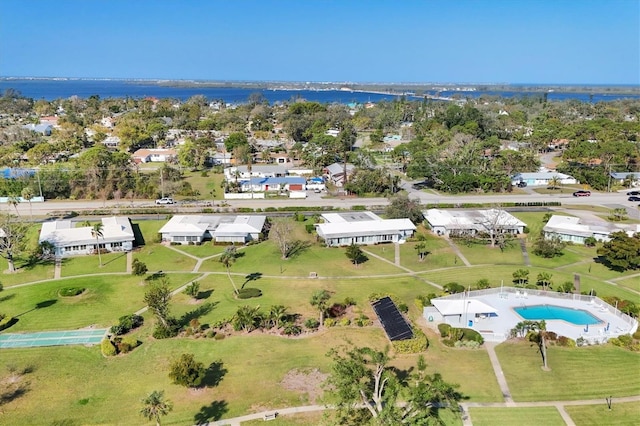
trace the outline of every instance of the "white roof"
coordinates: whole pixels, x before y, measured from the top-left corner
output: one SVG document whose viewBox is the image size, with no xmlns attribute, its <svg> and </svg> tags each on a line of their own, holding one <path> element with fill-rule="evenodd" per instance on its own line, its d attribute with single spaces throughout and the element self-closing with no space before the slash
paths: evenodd
<svg viewBox="0 0 640 426">
<path fill-rule="evenodd" d="M 209 231 L 213 236 L 232 235 L 246 235 L 252 233 L 258 233 L 262 231 L 267 216 L 261 215 L 247 215 L 233 216 L 211 215 L 176 215 L 171 218 L 158 232 L 164 234 L 189 235 L 200 236 Z"/>
<path fill-rule="evenodd" d="M 495 228 L 514 227 L 524 227 L 526 224 L 504 210 L 493 209 L 483 210 L 452 210 L 430 209 L 423 213 L 428 223 L 433 227 L 445 227 L 451 229 L 476 229 L 480 230 L 495 226 Z"/>
<path fill-rule="evenodd" d="M 378 235 L 382 233 L 400 233 L 400 231 L 412 230 L 415 231 L 417 227 L 408 219 L 383 219 L 371 212 L 367 211 L 356 211 L 352 212 L 330 213 L 322 214 L 325 223 L 317 225 L 318 234 L 325 238 L 333 238 L 359 236 Z"/>
<path fill-rule="evenodd" d="M 497 313 L 497 310 L 491 306 L 477 299 L 460 299 L 452 300 L 432 299 L 431 302 L 443 316 L 471 314 L 482 314 Z"/>
<path fill-rule="evenodd" d="M 553 215 L 543 228 L 544 232 L 568 234 L 587 237 L 597 235 L 608 235 L 613 232 L 622 231 L 626 232 L 630 236 L 637 232 L 640 232 L 640 225 L 636 224 L 627 225 L 625 224 L 616 224 L 604 221 L 586 221 L 578 217 L 569 216 Z"/>
<path fill-rule="evenodd" d="M 44 222 L 41 229 L 39 241 L 48 241 L 57 246 L 95 244 L 96 239 L 92 234 L 92 226 L 77 227 L 69 220 L 61 220 L 63 221 Z M 100 243 L 105 243 L 125 241 L 134 241 L 135 237 L 128 217 L 109 217 L 101 219 L 103 226 L 102 232 L 103 236 L 99 238 Z"/>
<path fill-rule="evenodd" d="M 553 171 L 554 172 L 527 172 L 519 173 L 513 177 L 515 178 L 530 179 L 539 179 L 537 180 L 551 179 L 554 177 L 561 179 L 575 179 L 572 176 L 565 174 Z"/>
</svg>

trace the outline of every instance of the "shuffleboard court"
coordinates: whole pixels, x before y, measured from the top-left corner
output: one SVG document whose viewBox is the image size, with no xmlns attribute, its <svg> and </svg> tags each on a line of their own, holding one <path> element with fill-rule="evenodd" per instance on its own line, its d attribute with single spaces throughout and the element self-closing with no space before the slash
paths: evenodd
<svg viewBox="0 0 640 426">
<path fill-rule="evenodd" d="M 107 329 L 83 329 L 85 330 L 55 331 L 30 333 L 8 334 L 0 334 L 0 349 L 5 348 L 17 348 L 70 345 L 92 345 L 99 344 L 106 334 Z"/>
</svg>

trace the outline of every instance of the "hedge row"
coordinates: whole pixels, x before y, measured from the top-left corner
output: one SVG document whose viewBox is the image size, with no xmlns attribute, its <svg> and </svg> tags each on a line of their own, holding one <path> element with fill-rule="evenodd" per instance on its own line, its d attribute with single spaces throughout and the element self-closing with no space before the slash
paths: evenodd
<svg viewBox="0 0 640 426">
<path fill-rule="evenodd" d="M 411 339 L 393 341 L 392 343 L 394 348 L 397 353 L 406 354 L 410 354 L 424 352 L 428 348 L 429 342 L 427 337 L 420 329 L 413 328 L 414 337 Z"/>
</svg>

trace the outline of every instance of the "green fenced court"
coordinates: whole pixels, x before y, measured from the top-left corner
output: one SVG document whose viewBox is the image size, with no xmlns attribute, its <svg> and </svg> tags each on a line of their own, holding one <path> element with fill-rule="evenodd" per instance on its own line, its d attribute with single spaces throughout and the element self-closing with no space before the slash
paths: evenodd
<svg viewBox="0 0 640 426">
<path fill-rule="evenodd" d="M 59 331 L 55 331 L 31 333 L 7 334 L 0 334 L 0 349 L 7 348 L 42 347 L 47 346 L 80 345 L 92 345 L 99 344 L 106 334 L 107 329 L 87 329 L 85 330 Z"/>
</svg>

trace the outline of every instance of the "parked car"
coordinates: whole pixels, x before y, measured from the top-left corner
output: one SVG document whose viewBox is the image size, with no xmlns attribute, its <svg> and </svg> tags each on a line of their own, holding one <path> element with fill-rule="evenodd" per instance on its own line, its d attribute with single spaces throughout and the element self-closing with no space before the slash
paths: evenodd
<svg viewBox="0 0 640 426">
<path fill-rule="evenodd" d="M 165 198 L 156 199 L 155 202 L 156 205 L 163 205 L 174 204 L 174 200 L 172 198 L 168 197 L 163 197 Z"/>
<path fill-rule="evenodd" d="M 522 188 L 526 187 L 527 185 L 527 183 L 523 181 L 519 181 L 516 185 L 517 187 Z"/>
<path fill-rule="evenodd" d="M 626 196 L 640 196 L 640 191 L 630 191 L 632 192 L 627 192 Z"/>
<path fill-rule="evenodd" d="M 630 196 L 628 199 L 628 201 L 640 201 L 640 196 Z"/>
<path fill-rule="evenodd" d="M 590 196 L 591 194 L 591 192 L 587 190 L 578 190 L 573 193 L 573 196 L 577 197 L 586 196 Z"/>
</svg>

